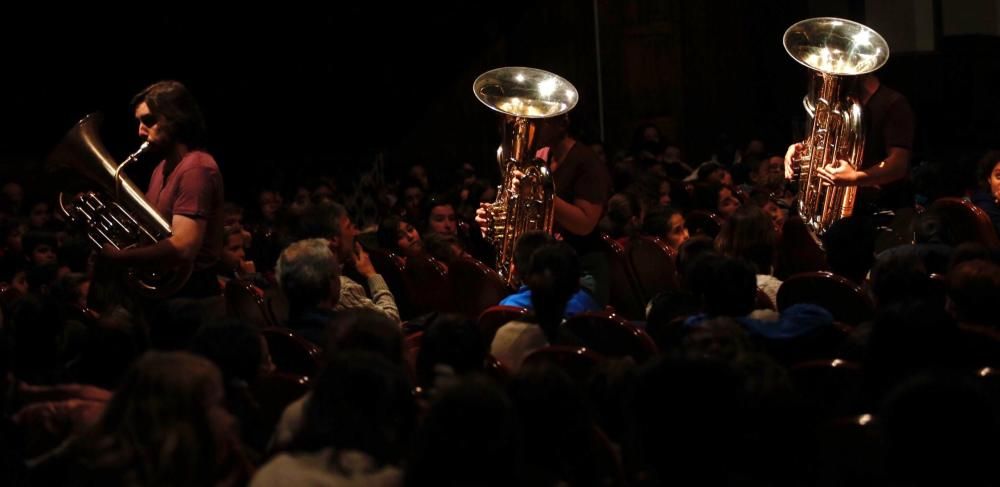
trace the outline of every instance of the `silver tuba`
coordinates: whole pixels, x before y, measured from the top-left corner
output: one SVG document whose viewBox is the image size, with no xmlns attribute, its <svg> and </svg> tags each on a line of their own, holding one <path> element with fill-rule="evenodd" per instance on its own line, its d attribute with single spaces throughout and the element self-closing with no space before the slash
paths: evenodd
<svg viewBox="0 0 1000 487">
<path fill-rule="evenodd" d="M 473 90 L 478 100 L 491 109 L 502 114 L 502 140 L 497 152 L 497 158 L 503 183 L 498 189 L 497 198 L 487 214 L 486 238 L 497 250 L 497 269 L 510 285 L 515 281 L 510 270 L 514 255 L 515 241 L 527 231 L 540 230 L 551 233 L 554 214 L 554 184 L 545 162 L 535 158 L 535 142 L 539 121 L 565 114 L 574 108 L 578 100 L 577 90 L 566 80 L 547 71 L 524 67 L 503 67 L 483 73 L 474 81 Z M 523 174 L 518 185 L 513 184 L 515 170 Z"/>
<path fill-rule="evenodd" d="M 824 17 L 803 20 L 789 27 L 783 37 L 784 48 L 793 59 L 814 71 L 809 91 L 803 102 L 810 119 L 808 131 L 798 163 L 799 187 L 797 196 L 799 213 L 809 228 L 816 234 L 824 233 L 834 221 L 848 217 L 853 213 L 857 190 L 856 186 L 838 187 L 828 185 L 819 178 L 818 169 L 842 159 L 856 169 L 862 164 L 864 144 L 861 102 L 850 89 L 851 82 L 858 76 L 878 70 L 889 58 L 889 46 L 877 32 L 859 23 L 838 18 Z"/>
<path fill-rule="evenodd" d="M 98 251 L 106 245 L 123 249 L 154 244 L 172 235 L 171 226 L 145 199 L 143 194 L 121 170 L 149 148 L 147 141 L 120 165 L 112 158 L 99 139 L 98 133 L 102 117 L 98 114 L 90 114 L 78 122 L 64 137 L 48 157 L 46 163 L 51 168 L 70 167 L 100 186 L 103 192 L 88 192 L 77 195 L 69 202 L 59 193 L 59 208 L 70 224 L 85 227 L 90 241 Z M 191 266 L 170 269 L 128 268 L 126 278 L 140 294 L 150 296 L 164 296 L 174 293 L 185 283 L 191 272 Z"/>
</svg>

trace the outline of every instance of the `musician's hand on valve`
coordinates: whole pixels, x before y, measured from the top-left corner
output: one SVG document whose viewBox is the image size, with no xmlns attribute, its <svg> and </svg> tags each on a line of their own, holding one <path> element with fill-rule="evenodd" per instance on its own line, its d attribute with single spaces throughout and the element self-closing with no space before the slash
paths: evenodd
<svg viewBox="0 0 1000 487">
<path fill-rule="evenodd" d="M 796 143 L 789 146 L 784 157 L 784 171 L 786 180 L 790 180 L 794 177 L 795 173 L 794 167 L 799 164 L 799 161 L 802 156 L 803 148 L 803 143 Z"/>
<path fill-rule="evenodd" d="M 506 188 L 512 193 L 517 194 L 519 190 L 520 180 L 524 177 L 524 173 L 514 168 L 510 181 L 510 188 Z"/>
<path fill-rule="evenodd" d="M 847 186 L 856 184 L 858 177 L 858 173 L 846 160 L 837 160 L 827 165 L 817 168 L 818 175 L 824 182 L 834 186 Z"/>
<path fill-rule="evenodd" d="M 488 219 L 487 215 L 492 205 L 491 203 L 481 203 L 479 208 L 476 211 L 475 221 L 484 237 L 486 236 L 486 231 L 488 224 Z"/>
</svg>

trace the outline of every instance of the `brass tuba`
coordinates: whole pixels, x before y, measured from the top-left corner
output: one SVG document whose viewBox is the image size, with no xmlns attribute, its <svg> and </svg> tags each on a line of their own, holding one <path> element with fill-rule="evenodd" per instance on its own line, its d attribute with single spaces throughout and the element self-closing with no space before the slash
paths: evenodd
<svg viewBox="0 0 1000 487">
<path fill-rule="evenodd" d="M 554 183 L 545 162 L 535 157 L 538 124 L 540 120 L 563 115 L 574 108 L 578 99 L 577 90 L 566 80 L 547 71 L 524 67 L 503 67 L 483 73 L 474 81 L 473 90 L 478 100 L 490 108 L 502 114 L 502 140 L 496 154 L 503 182 L 498 189 L 497 197 L 487 214 L 486 238 L 497 250 L 497 269 L 510 285 L 515 280 L 510 270 L 513 259 L 515 241 L 524 233 L 535 230 L 551 232 L 554 213 Z M 516 170 L 523 174 L 518 185 L 513 184 Z"/>
<path fill-rule="evenodd" d="M 885 64 L 889 55 L 889 45 L 877 32 L 862 24 L 838 18 L 824 17 L 803 20 L 787 28 L 783 38 L 784 47 L 792 58 L 814 71 L 809 90 L 803 102 L 810 119 L 809 127 L 798 162 L 798 210 L 804 222 L 817 235 L 824 233 L 834 221 L 850 216 L 853 212 L 857 191 L 856 186 L 836 187 L 823 182 L 818 173 L 818 169 L 839 160 L 845 161 L 857 170 L 862 161 L 864 145 L 861 102 L 851 88 L 857 76 L 875 71 Z"/>
<path fill-rule="evenodd" d="M 98 251 L 106 244 L 122 249 L 154 244 L 172 235 L 171 226 L 146 200 L 144 196 L 122 171 L 126 165 L 136 160 L 149 146 L 147 141 L 120 165 L 112 158 L 99 139 L 98 132 L 102 118 L 99 114 L 90 114 L 78 122 L 64 137 L 48 157 L 46 163 L 50 169 L 69 167 L 100 186 L 104 193 L 86 192 L 78 195 L 67 203 L 63 194 L 59 194 L 59 208 L 70 224 L 87 228 L 88 239 Z M 177 291 L 191 274 L 191 265 L 173 269 L 129 268 L 126 272 L 126 278 L 140 294 L 148 296 L 165 296 Z"/>
</svg>

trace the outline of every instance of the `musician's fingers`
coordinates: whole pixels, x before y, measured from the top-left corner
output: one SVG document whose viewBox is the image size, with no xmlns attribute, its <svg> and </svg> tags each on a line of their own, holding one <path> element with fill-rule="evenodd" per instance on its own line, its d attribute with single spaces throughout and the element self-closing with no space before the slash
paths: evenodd
<svg viewBox="0 0 1000 487">
<path fill-rule="evenodd" d="M 793 166 L 798 158 L 802 147 L 802 143 L 798 143 L 788 146 L 784 160 L 784 170 L 786 179 L 792 179 L 794 176 Z"/>
<path fill-rule="evenodd" d="M 816 169 L 816 173 L 821 180 L 825 185 L 832 185 L 834 181 L 833 174 L 827 167 L 820 167 Z"/>
</svg>

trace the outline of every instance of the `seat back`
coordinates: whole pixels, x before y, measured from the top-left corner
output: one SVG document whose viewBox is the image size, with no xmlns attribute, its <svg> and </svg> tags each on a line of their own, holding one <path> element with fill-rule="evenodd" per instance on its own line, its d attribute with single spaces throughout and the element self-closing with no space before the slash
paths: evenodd
<svg viewBox="0 0 1000 487">
<path fill-rule="evenodd" d="M 930 304 L 936 307 L 944 308 L 946 304 L 947 298 L 948 285 L 946 276 L 935 273 L 931 273 L 928 282 L 928 290 L 929 294 L 928 299 Z"/>
<path fill-rule="evenodd" d="M 772 301 L 768 294 L 758 287 L 756 291 L 755 302 L 755 309 L 762 309 L 777 310 L 776 304 L 772 302 Z"/>
<path fill-rule="evenodd" d="M 824 251 L 801 218 L 797 216 L 791 216 L 785 222 L 776 253 L 777 257 L 774 275 L 779 279 L 784 280 L 795 274 L 809 272 L 825 271 L 829 269 Z"/>
<path fill-rule="evenodd" d="M 21 293 L 11 284 L 4 282 L 0 283 L 0 306 L 7 310 L 14 302 L 21 297 Z"/>
<path fill-rule="evenodd" d="M 505 387 L 509 382 L 511 374 L 510 370 L 499 360 L 495 357 L 489 354 L 488 353 L 484 361 L 484 373 L 495 381 L 499 385 Z"/>
<path fill-rule="evenodd" d="M 1000 239 L 997 235 L 996 230 L 987 214 L 970 201 L 964 198 L 944 197 L 936 200 L 932 203 L 930 208 L 941 212 L 948 223 L 949 229 L 956 241 L 955 243 L 978 242 L 992 249 L 1000 249 Z"/>
<path fill-rule="evenodd" d="M 251 387 L 251 393 L 260 406 L 262 424 L 272 426 L 276 425 L 287 406 L 305 395 L 311 387 L 312 379 L 309 377 L 277 371 L 259 378 Z"/>
<path fill-rule="evenodd" d="M 826 361 L 833 360 L 840 356 L 844 346 L 853 328 L 842 323 L 834 322 L 832 326 L 826 326 L 815 329 L 805 334 L 790 338 L 767 338 L 759 337 L 754 340 L 764 351 L 782 365 L 789 366 L 793 364 L 814 361 Z"/>
<path fill-rule="evenodd" d="M 854 325 L 873 319 L 874 315 L 874 306 L 870 299 L 861 287 L 845 278 L 828 272 L 811 272 L 793 275 L 783 282 L 778 291 L 777 304 L 779 311 L 783 311 L 793 304 L 808 303 L 819 305 L 830 311 L 836 321 Z"/>
<path fill-rule="evenodd" d="M 609 265 L 610 303 L 618 312 L 630 319 L 641 320 L 645 318 L 645 302 L 640 291 L 624 248 L 607 234 L 602 234 L 603 250 L 608 261 Z"/>
<path fill-rule="evenodd" d="M 380 249 L 372 249 L 368 251 L 370 260 L 376 272 L 382 276 L 393 295 L 401 315 L 404 319 L 416 316 L 411 313 L 411 306 L 406 297 L 405 281 L 404 277 L 405 271 L 405 264 L 402 258 L 391 252 Z"/>
<path fill-rule="evenodd" d="M 828 419 L 858 412 L 851 410 L 852 401 L 860 391 L 862 384 L 862 370 L 859 364 L 839 359 L 804 361 L 793 365 L 789 369 L 789 375 L 797 393 L 812 409 Z"/>
<path fill-rule="evenodd" d="M 544 362 L 556 364 L 564 370 L 579 385 L 589 384 L 590 379 L 596 372 L 598 367 L 604 359 L 601 355 L 586 348 L 567 346 L 549 346 L 537 350 L 525 357 L 522 367 L 535 363 Z"/>
<path fill-rule="evenodd" d="M 265 291 L 264 296 L 265 305 L 268 312 L 278 326 L 283 326 L 288 323 L 290 313 L 288 300 L 283 291 L 278 286 L 275 286 Z"/>
<path fill-rule="evenodd" d="M 628 260 L 637 282 L 642 302 L 647 303 L 656 295 L 662 292 L 678 288 L 678 281 L 675 263 L 676 255 L 674 251 L 668 247 L 664 241 L 657 237 L 644 236 L 631 239 L 626 250 Z"/>
<path fill-rule="evenodd" d="M 607 357 L 620 357 L 631 356 L 636 362 L 640 363 L 658 353 L 658 348 L 650 336 L 636 326 L 630 324 L 619 316 L 605 312 L 588 312 L 577 314 L 567 319 L 564 325 L 575 335 L 581 339 L 587 348 Z"/>
<path fill-rule="evenodd" d="M 822 479 L 830 485 L 843 485 L 866 486 L 889 485 L 890 481 L 885 469 L 884 439 L 880 436 L 883 429 L 878 426 L 879 418 L 869 414 L 858 414 L 833 420 L 822 424 L 818 431 L 816 444 L 819 448 L 816 458 L 820 459 L 814 470 L 816 479 Z"/>
<path fill-rule="evenodd" d="M 492 343 L 498 329 L 508 322 L 518 320 L 523 320 L 530 311 L 525 308 L 510 306 L 497 305 L 488 308 L 479 315 L 477 323 L 484 341 L 487 347 Z"/>
<path fill-rule="evenodd" d="M 243 322 L 259 328 L 273 327 L 279 325 L 268 307 L 263 293 L 250 282 L 238 279 L 231 279 L 226 284 L 224 291 L 227 315 L 238 319 Z"/>
<path fill-rule="evenodd" d="M 977 369 L 988 367 L 992 370 L 1000 368 L 1000 332 L 990 327 L 978 325 L 958 324 L 960 345 L 963 355 L 963 360 L 967 366 Z"/>
<path fill-rule="evenodd" d="M 412 256 L 407 259 L 404 276 L 404 284 L 406 299 L 412 305 L 411 310 L 413 316 L 418 316 L 433 311 L 446 312 L 454 309 L 448 272 L 436 259 L 428 256 Z"/>
<path fill-rule="evenodd" d="M 404 343 L 404 350 L 405 360 L 408 367 L 407 371 L 411 380 L 416 384 L 418 379 L 416 374 L 417 366 L 417 360 L 420 350 L 424 333 L 423 331 L 416 331 L 405 336 Z"/>
<path fill-rule="evenodd" d="M 448 276 L 452 286 L 451 290 L 456 311 L 470 318 L 477 318 L 484 310 L 496 305 L 505 297 L 513 292 L 500 275 L 477 260 L 470 258 L 460 258 L 451 263 L 448 268 Z"/>
<path fill-rule="evenodd" d="M 260 330 L 268 345 L 269 352 L 278 371 L 285 373 L 308 377 L 313 377 L 319 372 L 322 352 L 319 347 L 289 329 L 276 327 Z"/>
<path fill-rule="evenodd" d="M 714 212 L 703 210 L 693 210 L 685 214 L 685 225 L 689 232 L 691 237 L 700 236 L 706 236 L 713 239 L 720 233 L 723 222 L 722 218 Z"/>
</svg>

